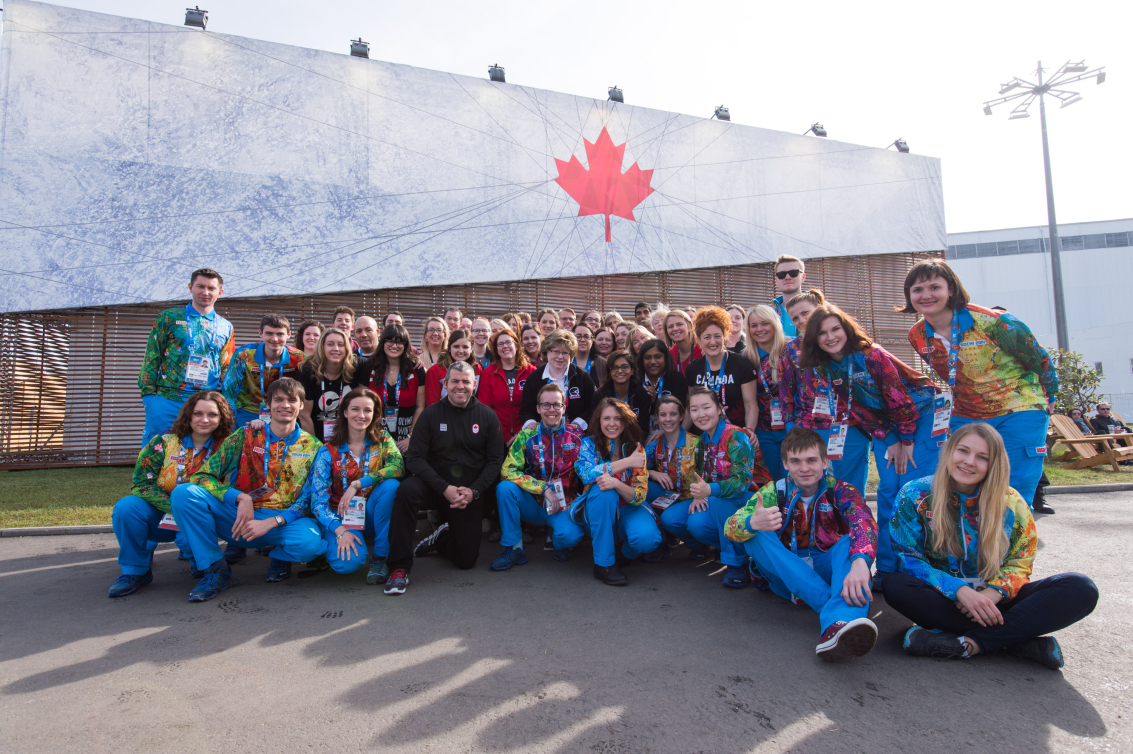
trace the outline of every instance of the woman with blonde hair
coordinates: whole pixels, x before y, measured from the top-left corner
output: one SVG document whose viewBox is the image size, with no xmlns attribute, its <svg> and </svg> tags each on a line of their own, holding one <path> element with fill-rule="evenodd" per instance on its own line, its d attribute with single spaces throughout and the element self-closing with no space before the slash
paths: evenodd
<svg viewBox="0 0 1133 754">
<path fill-rule="evenodd" d="M 903 646 L 908 654 L 939 659 L 965 658 L 1002 651 L 1059 670 L 1065 663 L 1058 641 L 1047 634 L 1073 624 L 1088 615 L 1096 605 L 1099 593 L 1093 581 L 1080 573 L 1065 573 L 1030 582 L 1038 541 L 1028 503 L 1010 485 L 1010 461 L 1001 436 L 989 423 L 977 422 L 959 427 L 945 444 L 934 476 L 912 481 L 902 488 L 890 532 L 901 570 L 886 577 L 882 586 L 888 605 L 916 623 L 905 635 Z"/>
<path fill-rule="evenodd" d="M 659 302 L 650 316 L 650 322 L 654 338 L 659 339 L 665 342 L 667 347 L 669 344 L 668 337 L 665 331 L 664 323 L 670 311 L 665 304 Z"/>
<path fill-rule="evenodd" d="M 783 462 L 780 456 L 780 447 L 787 432 L 779 392 L 779 358 L 787 341 L 779 317 L 770 305 L 759 305 L 750 309 L 745 316 L 747 335 L 747 347 L 743 354 L 752 365 L 755 373 L 758 410 L 756 433 L 769 473 L 776 482 L 784 476 Z"/>
<path fill-rule="evenodd" d="M 312 354 L 301 363 L 296 378 L 304 388 L 305 398 L 299 417 L 299 425 L 322 442 L 326 442 L 333 431 L 337 417 L 340 402 L 350 389 L 357 366 L 356 358 L 350 347 L 350 337 L 345 331 L 332 327 L 323 331 Z"/>
<path fill-rule="evenodd" d="M 673 309 L 666 316 L 664 323 L 664 329 L 668 341 L 671 345 L 671 354 L 676 370 L 684 374 L 690 362 L 702 356 L 699 345 L 695 343 L 693 336 L 692 318 L 686 313 L 679 309 Z"/>
<path fill-rule="evenodd" d="M 425 320 L 425 328 L 421 343 L 419 365 L 426 371 L 440 362 L 447 346 L 450 331 L 448 325 L 442 317 L 432 316 Z"/>
</svg>

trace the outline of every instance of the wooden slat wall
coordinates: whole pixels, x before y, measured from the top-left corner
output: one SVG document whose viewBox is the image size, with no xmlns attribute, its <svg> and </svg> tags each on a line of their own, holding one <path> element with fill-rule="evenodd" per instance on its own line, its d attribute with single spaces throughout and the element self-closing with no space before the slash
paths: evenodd
<svg viewBox="0 0 1133 754">
<path fill-rule="evenodd" d="M 136 380 L 148 335 L 157 314 L 175 303 L 0 315 L 0 468 L 125 464 L 135 461 L 144 421 Z M 580 313 L 586 310 L 619 311 L 628 319 L 638 301 L 684 307 L 711 303 L 750 306 L 771 300 L 776 294 L 769 263 L 724 268 L 422 288 L 397 289 L 314 296 L 239 300 L 222 298 L 220 312 L 235 325 L 238 344 L 256 341 L 261 314 L 272 312 L 288 316 L 293 326 L 311 317 L 328 323 L 335 306 L 350 305 L 355 311 L 380 317 L 392 310 L 401 311 L 415 343 L 421 340 L 423 319 L 454 305 L 469 315 L 497 316 L 506 311 L 572 307 Z M 828 298 L 856 316 L 878 342 L 911 365 L 925 372 L 926 366 L 908 345 L 906 334 L 916 317 L 895 313 L 892 306 L 901 302 L 903 278 L 913 263 L 930 255 L 901 254 L 807 260 L 807 287 L 822 287 Z"/>
</svg>

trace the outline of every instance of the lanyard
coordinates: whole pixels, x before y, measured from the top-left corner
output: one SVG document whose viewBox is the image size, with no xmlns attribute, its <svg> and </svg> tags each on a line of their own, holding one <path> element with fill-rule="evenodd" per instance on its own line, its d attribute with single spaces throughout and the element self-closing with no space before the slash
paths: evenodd
<svg viewBox="0 0 1133 754">
<path fill-rule="evenodd" d="M 665 470 L 668 474 L 670 470 L 674 468 L 673 462 L 673 458 L 676 453 L 679 446 L 674 446 L 670 450 L 667 437 L 663 436 L 662 438 L 664 442 L 665 450 Z M 676 477 L 674 488 L 681 491 L 681 480 L 680 463 L 675 465 Z M 678 441 L 679 443 L 679 434 Z"/>
<path fill-rule="evenodd" d="M 392 406 L 396 408 L 400 408 L 399 399 L 401 384 L 401 372 L 399 368 L 397 379 L 396 381 Z M 383 380 L 386 384 L 386 404 L 387 408 L 392 405 L 389 400 L 388 379 L 387 375 L 383 375 Z"/>
<path fill-rule="evenodd" d="M 833 424 L 837 424 L 837 396 L 833 386 L 833 382 L 830 378 L 830 370 L 828 366 L 827 373 L 827 380 L 829 387 L 828 403 L 830 407 L 831 420 Z M 847 400 L 846 421 L 849 421 L 852 404 L 852 381 L 854 370 L 854 363 L 851 357 L 847 357 L 848 361 L 847 369 L 848 373 L 847 382 Z"/>
<path fill-rule="evenodd" d="M 957 369 L 959 342 L 960 338 L 959 327 L 959 311 L 954 311 L 952 319 L 951 330 L 951 340 L 949 349 L 948 366 L 948 381 L 950 389 L 954 388 L 957 376 Z"/>
<path fill-rule="evenodd" d="M 265 426 L 264 471 L 264 482 L 266 486 L 268 482 L 269 464 L 271 453 L 271 448 L 272 442 L 268 439 L 270 434 L 270 429 Z M 276 478 L 275 483 L 271 485 L 271 489 L 277 489 L 284 467 L 290 449 L 290 445 L 286 443 L 285 438 L 280 438 L 279 441 L 284 443 L 284 448 L 279 466 L 279 472 Z"/>
<path fill-rule="evenodd" d="M 554 430 L 551 430 L 549 438 L 551 442 L 551 465 L 548 469 L 546 465 L 545 451 L 547 436 L 541 429 L 541 441 L 538 446 L 539 458 L 540 464 L 544 471 L 545 476 L 544 481 L 552 481 L 556 467 L 555 462 L 555 453 Z M 562 420 L 560 420 L 560 425 L 562 424 Z"/>
<path fill-rule="evenodd" d="M 261 366 L 260 375 L 261 412 L 262 413 L 267 409 L 267 405 L 264 400 L 265 392 L 265 376 L 269 369 L 274 368 L 275 365 L 270 365 L 267 363 L 266 348 L 265 350 L 264 364 Z M 282 371 L 283 355 L 281 354 L 279 362 L 277 363 L 280 368 L 282 377 Z M 286 346 L 283 353 L 286 354 Z"/>
<path fill-rule="evenodd" d="M 353 455 L 350 453 L 348 443 L 344 443 L 339 448 L 341 478 L 342 482 L 342 490 L 345 491 L 349 482 L 348 478 L 347 457 Z M 364 440 L 364 449 L 359 468 L 362 477 L 366 476 L 372 447 L 370 442 Z"/>
<path fill-rule="evenodd" d="M 823 493 L 820 484 L 820 488 L 816 493 L 812 500 L 813 506 L 812 508 L 810 537 L 808 543 L 808 549 L 814 548 L 816 523 L 819 501 L 820 497 Z M 791 514 L 796 502 L 800 501 L 802 497 L 801 493 L 796 486 L 792 485 L 791 501 L 785 519 L 784 526 L 791 525 Z M 797 532 L 792 525 L 791 538 L 791 545 L 792 553 L 797 554 Z"/>
<path fill-rule="evenodd" d="M 726 446 L 727 442 L 724 436 L 724 430 L 727 422 L 725 417 L 721 416 L 717 425 L 711 433 L 705 433 L 701 435 L 702 442 L 699 449 L 702 453 L 700 457 L 699 470 L 702 477 L 710 483 L 719 481 L 719 468 L 717 460 L 721 452 L 726 453 Z M 713 437 L 719 433 L 719 439 L 714 442 Z M 707 468 L 711 460 L 711 469 Z"/>
<path fill-rule="evenodd" d="M 179 485 L 183 483 L 183 473 L 187 465 L 185 458 L 186 449 L 182 439 L 179 449 L 179 456 L 183 462 L 177 464 L 176 484 Z M 212 451 L 211 443 L 203 449 L 205 454 L 203 459 L 202 464 L 208 461 Z M 190 457 L 195 457 L 195 453 L 190 453 Z M 191 447 L 190 450 L 196 450 Z"/>
<path fill-rule="evenodd" d="M 761 353 L 760 358 L 760 362 L 755 371 L 763 390 L 770 395 L 771 391 L 770 385 L 764 373 L 764 364 L 770 365 L 769 353 L 764 352 L 760 349 Z"/>
<path fill-rule="evenodd" d="M 706 369 L 706 387 L 712 390 L 716 390 L 719 385 L 721 396 L 723 396 L 723 387 L 722 383 L 726 372 L 726 367 L 728 352 L 725 348 L 720 368 L 714 375 L 709 365 L 708 357 L 705 355 Z"/>
<path fill-rule="evenodd" d="M 964 552 L 964 564 L 967 560 L 968 554 L 967 538 L 964 529 L 964 516 L 963 514 L 966 501 L 960 501 L 958 508 L 958 530 Z M 953 574 L 964 579 L 962 564 L 958 564 L 953 554 L 949 552 L 948 556 L 950 568 Z"/>
</svg>

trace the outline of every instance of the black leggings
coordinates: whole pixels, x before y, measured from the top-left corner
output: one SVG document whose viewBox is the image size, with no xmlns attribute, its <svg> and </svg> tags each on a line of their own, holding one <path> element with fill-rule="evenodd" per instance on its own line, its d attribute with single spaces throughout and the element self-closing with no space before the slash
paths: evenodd
<svg viewBox="0 0 1133 754">
<path fill-rule="evenodd" d="M 906 573 L 898 572 L 887 575 L 883 582 L 883 591 L 886 601 L 891 607 L 923 628 L 938 629 L 973 639 L 982 652 L 996 652 L 1021 641 L 1045 635 L 1073 624 L 1092 612 L 1098 600 L 1098 589 L 1091 579 L 1079 573 L 1065 573 L 1026 583 L 1010 601 L 997 603 L 1005 622 L 1000 625 L 984 627 L 966 617 L 951 600 L 926 583 Z"/>
</svg>

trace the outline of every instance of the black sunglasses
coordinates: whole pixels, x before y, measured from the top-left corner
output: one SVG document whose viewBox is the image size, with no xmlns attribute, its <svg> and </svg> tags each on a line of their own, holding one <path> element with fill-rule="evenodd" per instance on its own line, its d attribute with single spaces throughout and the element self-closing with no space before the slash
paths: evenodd
<svg viewBox="0 0 1133 754">
<path fill-rule="evenodd" d="M 775 273 L 776 277 L 781 280 L 785 279 L 789 277 L 793 278 L 798 277 L 802 270 L 794 269 L 791 270 L 783 271 L 779 271 Z"/>
</svg>

